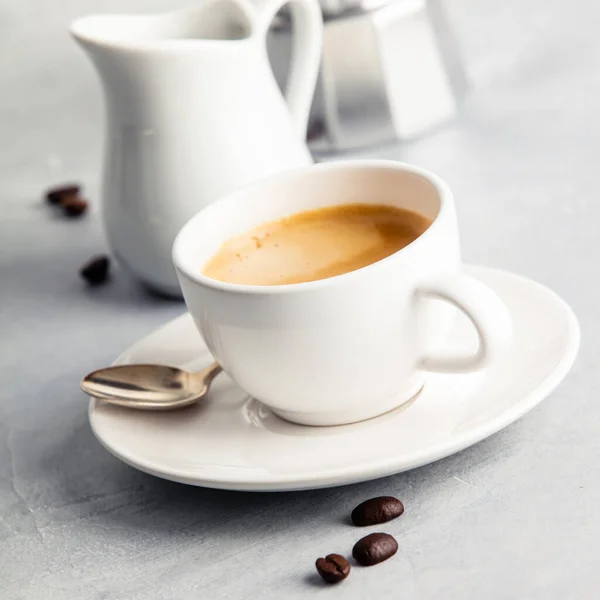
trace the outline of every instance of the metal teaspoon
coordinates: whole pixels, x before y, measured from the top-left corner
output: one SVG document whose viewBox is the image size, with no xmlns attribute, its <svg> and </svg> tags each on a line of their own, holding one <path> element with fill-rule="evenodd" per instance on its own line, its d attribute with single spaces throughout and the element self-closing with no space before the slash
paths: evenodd
<svg viewBox="0 0 600 600">
<path fill-rule="evenodd" d="M 181 408 L 196 403 L 206 395 L 213 380 L 223 370 L 216 362 L 199 372 L 190 372 L 164 365 L 136 364 L 114 366 L 94 371 L 85 376 L 81 383 L 82 390 L 87 394 L 113 404 L 139 410 L 171 410 Z"/>
</svg>

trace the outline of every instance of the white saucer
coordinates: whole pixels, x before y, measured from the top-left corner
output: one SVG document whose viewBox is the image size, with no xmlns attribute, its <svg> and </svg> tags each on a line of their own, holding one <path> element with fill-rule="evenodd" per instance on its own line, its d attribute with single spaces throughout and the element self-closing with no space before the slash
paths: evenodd
<svg viewBox="0 0 600 600">
<path fill-rule="evenodd" d="M 558 385 L 572 365 L 579 345 L 579 326 L 571 309 L 551 291 L 527 279 L 489 268 L 469 267 L 465 270 L 494 288 L 511 311 L 515 333 L 514 345 L 508 359 L 484 372 L 466 375 L 428 375 L 423 391 L 411 402 L 381 417 L 353 425 L 320 428 L 295 425 L 281 420 L 259 403 L 249 399 L 226 375 L 220 375 L 205 402 L 187 409 L 166 413 L 145 413 L 123 409 L 91 400 L 89 415 L 94 434 L 109 451 L 129 465 L 159 477 L 194 485 L 236 490 L 277 491 L 335 486 L 377 478 L 421 466 L 459 451 L 495 433 L 532 409 Z M 212 361 L 189 315 L 182 315 L 135 344 L 115 362 L 158 362 L 197 370 Z M 460 320 L 452 337 L 452 345 L 473 343 L 469 324 Z"/>
</svg>

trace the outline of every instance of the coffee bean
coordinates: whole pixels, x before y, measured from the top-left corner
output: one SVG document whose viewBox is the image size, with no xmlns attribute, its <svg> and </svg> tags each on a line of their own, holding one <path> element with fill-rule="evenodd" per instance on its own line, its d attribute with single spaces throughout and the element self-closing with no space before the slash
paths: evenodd
<svg viewBox="0 0 600 600">
<path fill-rule="evenodd" d="M 348 576 L 351 568 L 350 563 L 342 556 L 338 554 L 330 554 L 323 558 L 319 558 L 316 562 L 316 569 L 323 580 L 329 583 L 338 583 Z"/>
<path fill-rule="evenodd" d="M 365 501 L 358 505 L 351 513 L 351 518 L 354 524 L 358 526 L 366 526 L 384 523 L 394 519 L 402 515 L 404 511 L 404 507 L 401 501 L 394 497 L 387 496 L 373 498 Z"/>
<path fill-rule="evenodd" d="M 110 259 L 106 256 L 97 256 L 92 259 L 81 268 L 80 273 L 81 277 L 91 285 L 99 285 L 107 281 L 108 279 L 110 263 Z"/>
<path fill-rule="evenodd" d="M 60 201 L 59 205 L 64 211 L 67 216 L 72 217 L 78 217 L 84 214 L 87 210 L 88 206 L 88 202 L 84 199 L 79 196 L 75 195 L 73 196 L 69 196 L 63 197 Z"/>
<path fill-rule="evenodd" d="M 385 533 L 373 533 L 359 540 L 353 547 L 352 555 L 358 563 L 364 566 L 369 566 L 377 564 L 386 560 L 395 554 L 398 548 L 398 544 L 394 537 Z"/>
<path fill-rule="evenodd" d="M 78 196 L 80 192 L 80 186 L 76 184 L 67 184 L 61 186 L 55 187 L 47 190 L 46 195 L 46 199 L 48 203 L 56 205 L 56 204 L 60 204 L 63 199 L 72 196 Z"/>
<path fill-rule="evenodd" d="M 68 217 L 78 217 L 84 214 L 88 207 L 88 202 L 80 194 L 81 190 L 81 186 L 74 184 L 67 184 L 49 189 L 46 193 L 46 199 L 48 203 L 59 206 Z"/>
</svg>

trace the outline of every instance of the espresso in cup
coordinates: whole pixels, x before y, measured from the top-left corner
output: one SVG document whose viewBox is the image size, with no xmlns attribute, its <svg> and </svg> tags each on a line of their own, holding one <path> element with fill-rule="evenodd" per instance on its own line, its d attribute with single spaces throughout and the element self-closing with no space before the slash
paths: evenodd
<svg viewBox="0 0 600 600">
<path fill-rule="evenodd" d="M 426 385 L 426 372 L 460 373 L 478 370 L 494 363 L 506 354 L 511 334 L 510 315 L 499 297 L 482 282 L 462 272 L 458 229 L 452 194 L 447 185 L 435 175 L 417 167 L 388 161 L 339 161 L 280 173 L 245 187 L 203 209 L 183 227 L 174 244 L 173 257 L 188 310 L 214 358 L 230 378 L 252 398 L 259 401 L 283 419 L 306 425 L 342 425 L 378 416 L 409 401 Z M 479 341 L 477 349 L 453 347 L 451 332 L 458 308 L 470 319 Z"/>
<path fill-rule="evenodd" d="M 431 220 L 417 212 L 389 205 L 355 203 L 332 206 L 300 212 L 291 216 L 262 224 L 244 233 L 227 240 L 205 266 L 203 274 L 214 279 L 230 283 L 263 286 L 301 283 L 329 278 L 362 268 L 385 258 L 407 246 L 423 233 L 431 225 Z"/>
</svg>

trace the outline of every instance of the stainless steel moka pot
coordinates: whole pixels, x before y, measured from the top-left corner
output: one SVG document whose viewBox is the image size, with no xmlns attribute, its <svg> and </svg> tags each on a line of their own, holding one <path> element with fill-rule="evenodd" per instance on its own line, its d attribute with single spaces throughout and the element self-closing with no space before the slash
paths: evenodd
<svg viewBox="0 0 600 600">
<path fill-rule="evenodd" d="M 313 150 L 335 152 L 357 149 L 397 140 L 410 140 L 418 137 L 451 118 L 467 88 L 465 72 L 455 39 L 445 15 L 443 0 L 320 0 L 325 23 L 321 72 L 312 108 L 309 142 Z M 281 12 L 275 21 L 268 39 L 268 52 L 278 84 L 284 88 L 291 49 L 292 24 L 286 12 Z"/>
</svg>

